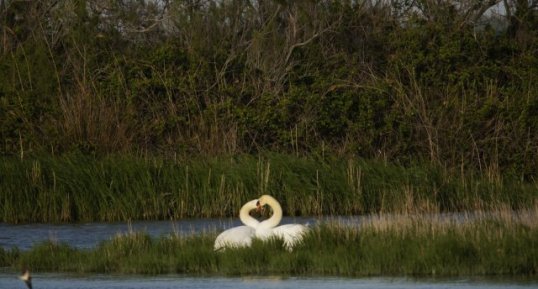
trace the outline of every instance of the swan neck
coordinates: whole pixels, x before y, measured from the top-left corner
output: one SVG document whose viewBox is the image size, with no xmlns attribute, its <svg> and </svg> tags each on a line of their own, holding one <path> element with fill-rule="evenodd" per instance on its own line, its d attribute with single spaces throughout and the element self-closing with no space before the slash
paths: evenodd
<svg viewBox="0 0 538 289">
<path fill-rule="evenodd" d="M 266 203 L 266 204 L 272 208 L 273 212 L 272 216 L 264 222 L 267 227 L 276 227 L 280 222 L 282 218 L 283 214 L 281 206 L 279 202 L 275 199 L 271 197 L 268 197 Z"/>
<path fill-rule="evenodd" d="M 252 217 L 249 213 L 252 209 L 256 208 L 256 200 L 248 202 L 246 204 L 241 207 L 239 217 L 242 223 L 247 226 L 255 228 L 258 226 L 259 222 L 256 218 Z"/>
</svg>

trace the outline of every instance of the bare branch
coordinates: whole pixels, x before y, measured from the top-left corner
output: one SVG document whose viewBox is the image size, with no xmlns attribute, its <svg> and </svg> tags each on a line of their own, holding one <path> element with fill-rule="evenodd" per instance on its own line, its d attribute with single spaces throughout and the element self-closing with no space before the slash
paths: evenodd
<svg viewBox="0 0 538 289">
<path fill-rule="evenodd" d="M 308 44 L 326 32 L 330 30 L 330 27 L 327 28 L 313 35 L 308 39 L 302 42 L 292 45 L 289 49 L 285 59 L 284 64 L 288 64 L 292 54 L 295 49 L 299 48 Z"/>
</svg>

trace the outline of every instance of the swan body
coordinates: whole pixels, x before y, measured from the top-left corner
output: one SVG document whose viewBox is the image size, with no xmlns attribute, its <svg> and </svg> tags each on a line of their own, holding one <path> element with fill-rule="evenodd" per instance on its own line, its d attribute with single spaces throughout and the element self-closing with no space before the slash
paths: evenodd
<svg viewBox="0 0 538 289">
<path fill-rule="evenodd" d="M 255 236 L 256 228 L 260 222 L 249 214 L 252 209 L 256 209 L 258 207 L 256 205 L 258 200 L 252 200 L 243 205 L 240 211 L 239 217 L 244 225 L 228 229 L 219 234 L 215 240 L 214 245 L 214 251 L 223 250 L 226 248 L 232 248 L 247 247 L 251 246 L 252 240 Z"/>
<path fill-rule="evenodd" d="M 226 230 L 219 234 L 216 239 L 214 245 L 214 251 L 223 250 L 226 248 L 232 248 L 247 247 L 251 246 L 252 240 L 255 234 L 255 229 L 249 226 L 241 225 L 243 226 L 234 227 Z"/>
<path fill-rule="evenodd" d="M 269 195 L 263 195 L 258 200 L 257 205 L 258 209 L 265 205 L 270 206 L 273 210 L 273 215 L 268 219 L 259 223 L 256 227 L 255 234 L 256 237 L 262 240 L 266 240 L 272 238 L 278 238 L 283 240 L 285 249 L 291 252 L 295 246 L 301 242 L 304 236 L 308 231 L 308 227 L 300 224 L 289 224 L 278 226 L 283 216 L 281 205 L 276 199 Z"/>
</svg>

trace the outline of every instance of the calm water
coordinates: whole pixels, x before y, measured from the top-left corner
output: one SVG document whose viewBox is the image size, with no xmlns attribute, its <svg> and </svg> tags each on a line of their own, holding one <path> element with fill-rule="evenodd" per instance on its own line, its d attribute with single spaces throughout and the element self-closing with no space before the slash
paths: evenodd
<svg viewBox="0 0 538 289">
<path fill-rule="evenodd" d="M 35 244 L 50 240 L 67 243 L 72 246 L 79 248 L 90 248 L 96 246 L 100 242 L 111 238 L 118 233 L 123 233 L 131 231 L 141 231 L 155 237 L 172 234 L 178 234 L 185 235 L 211 231 L 215 231 L 219 232 L 228 228 L 241 225 L 239 219 L 188 219 L 190 220 L 172 221 L 140 221 L 129 223 L 125 222 L 111 223 L 60 224 L 56 225 L 48 224 L 30 224 L 16 225 L 0 223 L 0 247 L 9 248 L 16 246 L 20 249 L 25 250 L 30 248 Z M 289 223 L 316 224 L 319 220 L 312 218 L 284 218 L 282 224 Z"/>
<path fill-rule="evenodd" d="M 337 278 L 292 278 L 270 277 L 236 277 L 232 278 L 216 277 L 188 277 L 176 275 L 171 275 L 155 277 L 135 277 L 107 275 L 95 275 L 79 277 L 69 275 L 53 274 L 33 274 L 33 289 L 60 289 L 64 288 L 77 289 L 95 289 L 99 288 L 132 289 L 152 288 L 163 289 L 179 288 L 186 289 L 218 288 L 223 289 L 243 289 L 274 288 L 307 289 L 325 288 L 330 289 L 349 289 L 353 288 L 362 289 L 409 289 L 413 288 L 424 289 L 443 289 L 466 288 L 480 289 L 493 288 L 538 288 L 538 282 L 521 281 L 466 279 L 436 280 L 428 279 L 384 278 L 361 278 L 357 279 Z M 17 279 L 14 274 L 0 273 L 0 288 L 22 289 L 26 288 L 23 282 Z"/>
<path fill-rule="evenodd" d="M 112 238 L 115 234 L 133 231 L 142 231 L 154 237 L 172 234 L 188 235 L 211 231 L 219 232 L 228 228 L 241 225 L 240 221 L 236 218 L 227 219 L 193 219 L 174 221 L 138 221 L 130 223 L 125 222 L 109 223 L 57 224 L 29 224 L 17 225 L 0 223 L 0 247 L 9 248 L 16 246 L 22 250 L 27 250 L 35 244 L 50 240 L 66 243 L 77 248 L 91 248 L 103 241 Z M 298 218 L 284 217 L 281 224 L 294 223 L 307 224 L 314 226 L 321 222 L 335 221 L 350 226 L 357 226 L 377 216 L 347 216 L 345 217 L 328 217 L 320 218 L 306 217 Z M 463 221 L 474 218 L 473 214 L 444 214 L 440 215 L 420 215 L 425 218 L 440 218 L 444 220 Z M 398 218 L 398 215 L 392 215 L 387 218 Z"/>
</svg>

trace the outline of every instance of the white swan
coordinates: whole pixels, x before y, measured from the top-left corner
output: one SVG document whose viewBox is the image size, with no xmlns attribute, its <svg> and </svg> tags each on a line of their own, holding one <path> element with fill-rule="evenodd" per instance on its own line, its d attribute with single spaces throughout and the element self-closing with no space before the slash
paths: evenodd
<svg viewBox="0 0 538 289">
<path fill-rule="evenodd" d="M 308 227 L 300 224 L 287 224 L 276 227 L 281 221 L 283 213 L 279 202 L 273 197 L 269 195 L 263 195 L 258 200 L 256 205 L 259 209 L 266 205 L 270 206 L 273 210 L 273 215 L 268 219 L 259 223 L 256 227 L 255 234 L 256 237 L 262 240 L 266 240 L 270 238 L 275 237 L 282 239 L 287 250 L 291 252 L 294 246 L 301 242 L 304 236 L 308 231 Z"/>
<path fill-rule="evenodd" d="M 250 211 L 257 208 L 258 200 L 253 200 L 246 203 L 241 207 L 239 217 L 244 225 L 228 229 L 219 234 L 215 240 L 214 245 L 214 251 L 223 250 L 228 247 L 229 248 L 250 247 L 252 240 L 255 236 L 256 229 L 260 222 L 249 214 Z"/>
</svg>

